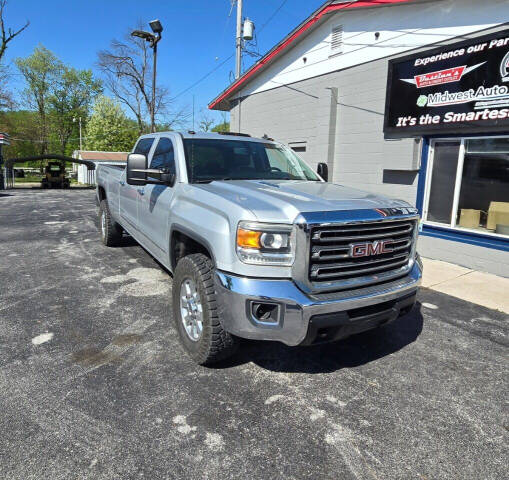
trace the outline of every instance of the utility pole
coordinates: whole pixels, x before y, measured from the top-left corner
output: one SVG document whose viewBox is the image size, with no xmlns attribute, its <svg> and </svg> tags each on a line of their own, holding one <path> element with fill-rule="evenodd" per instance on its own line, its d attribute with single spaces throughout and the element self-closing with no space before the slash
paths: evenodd
<svg viewBox="0 0 509 480">
<path fill-rule="evenodd" d="M 237 13 L 236 36 L 236 65 L 235 78 L 238 79 L 241 74 L 242 50 L 242 6 L 243 0 L 237 0 Z"/>
<path fill-rule="evenodd" d="M 83 118 L 79 117 L 79 135 L 80 147 L 80 151 L 83 151 L 82 136 L 82 119 Z"/>
<path fill-rule="evenodd" d="M 80 117 L 78 117 L 79 125 L 79 135 L 80 151 L 84 150 L 83 149 L 82 140 L 82 118 Z M 76 117 L 73 117 L 73 123 L 77 122 L 76 121 Z"/>
</svg>

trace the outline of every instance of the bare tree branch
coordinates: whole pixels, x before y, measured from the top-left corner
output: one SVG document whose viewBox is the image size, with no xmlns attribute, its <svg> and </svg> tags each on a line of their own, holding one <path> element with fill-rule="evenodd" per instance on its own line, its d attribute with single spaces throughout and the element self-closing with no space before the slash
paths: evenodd
<svg viewBox="0 0 509 480">
<path fill-rule="evenodd" d="M 158 117 L 160 123 L 169 125 L 183 121 L 186 116 L 185 109 L 181 108 L 171 112 L 171 102 L 168 88 L 164 86 L 157 86 L 155 93 L 155 106 L 152 105 L 152 51 L 145 40 L 129 35 L 130 29 L 125 36 L 124 42 L 115 39 L 111 42 L 109 50 L 99 50 L 97 64 L 104 76 L 107 89 L 134 114 L 141 134 L 148 124 L 148 120 L 151 116 L 152 108 L 154 108 L 154 115 Z M 144 28 L 140 24 L 137 28 Z"/>
<path fill-rule="evenodd" d="M 7 33 L 4 20 L 4 10 L 7 4 L 7 0 L 0 0 L 0 36 L 1 34 L 0 43 L 0 62 L 3 57 L 9 43 L 17 36 L 21 33 L 29 26 L 30 22 L 27 20 L 24 26 L 17 30 L 10 29 L 9 27 Z"/>
</svg>

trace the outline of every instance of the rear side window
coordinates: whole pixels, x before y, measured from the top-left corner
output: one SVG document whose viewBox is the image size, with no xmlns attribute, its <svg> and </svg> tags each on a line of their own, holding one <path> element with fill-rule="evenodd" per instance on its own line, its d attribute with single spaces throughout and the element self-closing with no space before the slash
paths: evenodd
<svg viewBox="0 0 509 480">
<path fill-rule="evenodd" d="M 172 141 L 168 138 L 162 137 L 159 141 L 156 148 L 151 161 L 150 168 L 155 169 L 163 169 L 168 170 L 169 173 L 176 173 L 175 166 L 174 150 Z"/>
<path fill-rule="evenodd" d="M 138 154 L 142 154 L 148 156 L 154 140 L 153 138 L 141 138 L 137 144 L 133 153 Z"/>
</svg>

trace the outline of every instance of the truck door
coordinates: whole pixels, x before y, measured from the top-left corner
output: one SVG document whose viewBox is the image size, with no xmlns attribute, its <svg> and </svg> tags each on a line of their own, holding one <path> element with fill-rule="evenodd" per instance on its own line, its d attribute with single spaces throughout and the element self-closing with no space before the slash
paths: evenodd
<svg viewBox="0 0 509 480">
<path fill-rule="evenodd" d="M 140 231 L 146 238 L 150 244 L 156 247 L 159 253 L 167 253 L 169 249 L 168 238 L 168 221 L 171 202 L 174 195 L 175 185 L 173 187 L 162 185 L 147 184 L 144 188 L 143 194 L 139 198 L 139 207 L 138 214 Z M 149 168 L 160 169 L 165 169 L 169 173 L 176 173 L 175 158 L 175 147 L 171 139 L 167 137 L 160 137 L 156 146 L 150 162 Z"/>
<path fill-rule="evenodd" d="M 144 187 L 130 185 L 126 183 L 125 175 L 123 175 L 120 181 L 119 197 L 120 215 L 122 219 L 125 223 L 127 228 L 138 230 L 138 202 L 140 195 Z M 143 154 L 148 157 L 155 138 L 141 138 L 137 144 L 133 152 L 134 153 Z"/>
</svg>

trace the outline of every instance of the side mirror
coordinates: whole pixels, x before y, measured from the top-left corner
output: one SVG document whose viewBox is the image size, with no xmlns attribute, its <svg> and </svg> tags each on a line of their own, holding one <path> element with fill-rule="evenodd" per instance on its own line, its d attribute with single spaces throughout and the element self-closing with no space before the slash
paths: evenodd
<svg viewBox="0 0 509 480">
<path fill-rule="evenodd" d="M 328 181 L 328 165 L 325 163 L 319 163 L 317 167 L 317 172 L 320 177 L 326 182 Z"/>
<path fill-rule="evenodd" d="M 127 160 L 127 166 L 126 179 L 128 184 L 133 185 L 137 185 L 142 186 L 147 184 L 147 156 L 140 154 L 129 154 Z"/>
<path fill-rule="evenodd" d="M 146 184 L 155 184 L 166 185 L 172 187 L 174 186 L 176 179 L 176 174 L 172 173 L 168 173 L 164 170 L 154 169 L 146 169 L 147 179 Z"/>
<path fill-rule="evenodd" d="M 165 184 L 171 187 L 173 187 L 175 183 L 176 179 L 176 174 L 172 173 L 166 173 L 161 175 L 161 181 Z"/>
</svg>

